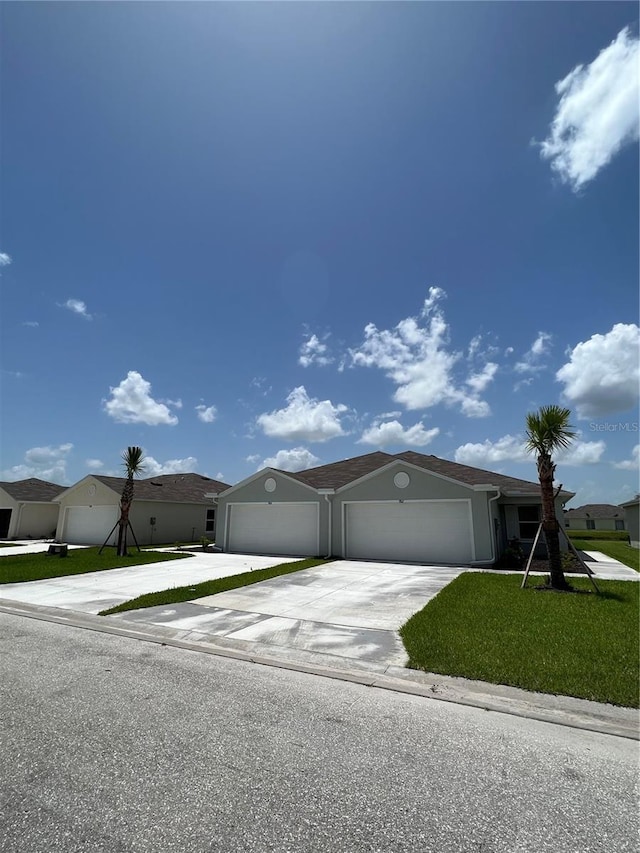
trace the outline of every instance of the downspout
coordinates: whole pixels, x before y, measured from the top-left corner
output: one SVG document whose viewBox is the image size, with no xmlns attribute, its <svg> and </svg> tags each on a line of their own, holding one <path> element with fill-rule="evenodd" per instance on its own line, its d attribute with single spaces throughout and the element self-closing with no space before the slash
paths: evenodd
<svg viewBox="0 0 640 853">
<path fill-rule="evenodd" d="M 495 562 L 497 550 L 496 536 L 496 532 L 491 509 L 492 502 L 497 501 L 501 496 L 500 488 L 496 488 L 496 495 L 488 500 L 488 508 L 489 524 L 491 532 L 490 542 L 491 544 L 491 556 L 489 560 L 474 561 L 473 566 L 479 565 L 492 564 Z"/>
<path fill-rule="evenodd" d="M 326 559 L 329 559 L 332 555 L 332 503 L 329 498 L 329 493 L 325 492 L 324 495 L 326 501 L 328 505 L 328 547 L 327 552 Z"/>
</svg>

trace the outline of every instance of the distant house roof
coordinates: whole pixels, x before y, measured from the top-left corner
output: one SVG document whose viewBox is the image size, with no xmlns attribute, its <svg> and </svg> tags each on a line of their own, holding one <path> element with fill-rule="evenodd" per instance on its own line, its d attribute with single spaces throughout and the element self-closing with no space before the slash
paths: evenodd
<svg viewBox="0 0 640 853">
<path fill-rule="evenodd" d="M 134 481 L 134 500 L 152 500 L 173 502 L 198 503 L 207 503 L 212 501 L 205 496 L 209 494 L 217 494 L 229 488 L 228 484 L 194 473 L 183 473 L 181 474 L 168 474 Z M 111 477 L 99 475 L 92 475 L 99 481 L 120 495 L 127 479 L 122 477 Z"/>
<path fill-rule="evenodd" d="M 605 504 L 590 504 L 570 509 L 565 511 L 565 517 L 572 518 L 581 518 L 602 519 L 620 517 L 622 514 L 620 506 Z"/>
<path fill-rule="evenodd" d="M 315 488 L 330 488 L 337 489 L 381 468 L 396 460 L 403 461 L 467 485 L 490 485 L 499 488 L 506 494 L 538 495 L 540 491 L 539 484 L 468 466 L 412 451 L 405 451 L 396 455 L 379 451 L 356 457 L 295 473 L 282 472 Z"/>
<path fill-rule="evenodd" d="M 0 487 L 16 501 L 33 502 L 49 502 L 68 487 L 35 478 L 26 479 L 10 482 L 0 482 Z"/>
</svg>

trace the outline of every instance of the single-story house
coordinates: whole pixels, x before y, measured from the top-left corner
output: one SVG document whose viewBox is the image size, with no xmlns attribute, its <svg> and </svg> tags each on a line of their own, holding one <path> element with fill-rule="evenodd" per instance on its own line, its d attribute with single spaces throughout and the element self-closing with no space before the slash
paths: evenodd
<svg viewBox="0 0 640 853">
<path fill-rule="evenodd" d="M 564 520 L 565 528 L 571 530 L 596 530 L 625 531 L 625 525 L 624 510 L 619 506 L 607 504 L 590 504 L 570 509 L 564 511 Z"/>
<path fill-rule="evenodd" d="M 0 482 L 0 539 L 53 538 L 56 529 L 58 518 L 58 505 L 51 502 L 66 489 L 62 486 L 35 477 L 11 482 Z"/>
<path fill-rule="evenodd" d="M 541 516 L 540 484 L 490 472 L 411 451 L 393 455 L 380 451 L 295 473 L 267 467 L 218 495 L 218 545 L 227 551 L 292 555 L 322 555 L 347 558 L 426 563 L 492 564 L 512 538 L 519 538 L 525 550 L 531 550 Z M 557 499 L 557 514 L 560 519 L 563 503 L 574 495 L 564 491 Z"/>
<path fill-rule="evenodd" d="M 630 543 L 632 547 L 640 548 L 640 495 L 636 495 L 633 499 L 620 505 L 624 512 L 625 522 L 626 528 L 629 534 Z"/>
<path fill-rule="evenodd" d="M 213 500 L 217 494 L 228 489 L 229 485 L 195 473 L 162 475 L 134 481 L 134 496 L 129 518 L 138 544 L 170 544 L 177 541 L 198 541 L 203 535 L 213 542 L 215 533 L 215 506 Z M 115 544 L 118 535 L 115 527 L 120 514 L 120 499 L 126 478 L 94 475 L 87 476 L 56 497 L 58 508 L 56 538 L 60 541 L 78 544 L 103 544 L 109 536 L 108 544 Z M 129 533 L 128 542 L 133 545 L 133 540 Z"/>
</svg>

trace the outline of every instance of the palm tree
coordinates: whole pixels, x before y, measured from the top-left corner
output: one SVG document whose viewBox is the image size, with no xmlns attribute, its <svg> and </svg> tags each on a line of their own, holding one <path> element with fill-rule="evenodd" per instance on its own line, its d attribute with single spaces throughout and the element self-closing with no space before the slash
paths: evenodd
<svg viewBox="0 0 640 853">
<path fill-rule="evenodd" d="M 569 420 L 571 414 L 570 410 L 556 405 L 541 406 L 537 413 L 529 413 L 526 418 L 527 451 L 536 454 L 536 461 L 541 490 L 542 512 L 542 525 L 548 549 L 550 570 L 550 584 L 553 589 L 566 590 L 571 588 L 565 579 L 561 559 L 559 535 L 559 524 L 555 514 L 554 475 L 556 466 L 552 459 L 552 454 L 558 450 L 568 447 L 576 434 L 571 427 Z"/>
<path fill-rule="evenodd" d="M 127 556 L 127 529 L 129 525 L 129 514 L 134 495 L 134 477 L 144 472 L 144 456 L 141 447 L 129 446 L 122 456 L 123 464 L 127 477 L 120 500 L 120 517 L 118 523 L 118 533 L 117 556 Z"/>
</svg>

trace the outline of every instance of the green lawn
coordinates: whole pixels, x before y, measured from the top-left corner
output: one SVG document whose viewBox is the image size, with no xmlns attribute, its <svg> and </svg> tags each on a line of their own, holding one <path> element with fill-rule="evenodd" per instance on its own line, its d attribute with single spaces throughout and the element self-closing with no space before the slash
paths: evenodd
<svg viewBox="0 0 640 853">
<path fill-rule="evenodd" d="M 130 548 L 128 557 L 117 557 L 114 548 L 106 548 L 100 556 L 98 553 L 99 547 L 69 549 L 67 557 L 50 556 L 45 553 L 25 554 L 0 557 L 0 584 L 38 580 L 43 579 L 139 565 L 170 560 L 188 558 L 190 554 L 163 553 L 147 551 L 139 552 Z"/>
<path fill-rule="evenodd" d="M 533 586 L 520 590 L 521 576 L 465 573 L 446 587 L 422 610 L 409 619 L 400 632 L 410 659 L 408 666 L 415 669 L 519 687 L 531 691 L 572 696 L 629 707 L 638 707 L 640 646 L 639 631 L 639 583 L 629 581 L 598 581 L 602 595 L 560 593 L 536 590 Z M 571 584 L 588 592 L 590 586 L 588 580 L 571 578 Z"/>
<path fill-rule="evenodd" d="M 99 615 L 109 615 L 130 610 L 184 602 L 210 595 L 246 586 L 276 577 L 331 562 L 324 559 L 305 559 L 297 561 L 285 563 L 263 569 L 252 571 L 181 587 L 172 588 L 157 592 L 145 594 L 107 610 L 102 611 Z"/>
<path fill-rule="evenodd" d="M 588 550 L 593 551 L 599 551 L 640 572 L 640 550 L 632 547 L 627 543 L 619 541 L 588 539 L 575 539 L 572 537 L 571 541 L 575 548 L 580 551 Z"/>
</svg>

